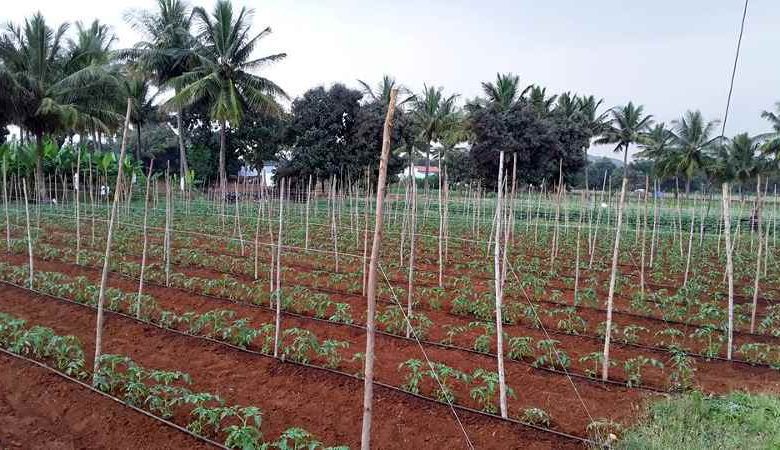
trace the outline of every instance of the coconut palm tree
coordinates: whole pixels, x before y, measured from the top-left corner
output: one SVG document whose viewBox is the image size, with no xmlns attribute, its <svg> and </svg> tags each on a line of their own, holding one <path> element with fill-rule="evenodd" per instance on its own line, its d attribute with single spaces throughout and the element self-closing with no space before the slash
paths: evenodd
<svg viewBox="0 0 780 450">
<path fill-rule="evenodd" d="M 623 151 L 624 155 L 624 167 L 627 167 L 627 158 L 630 145 L 638 143 L 647 129 L 653 122 L 652 115 L 645 115 L 643 105 L 635 106 L 631 101 L 628 104 L 622 107 L 613 108 L 610 112 L 611 117 L 606 124 L 602 135 L 596 140 L 595 144 L 616 144 L 614 151 L 617 152 Z M 625 169 L 623 177 L 627 176 Z"/>
<path fill-rule="evenodd" d="M 761 142 L 759 138 L 750 137 L 746 132 L 733 137 L 728 143 L 726 147 L 727 152 L 726 157 L 726 161 L 730 168 L 733 180 L 742 184 L 744 190 L 747 182 L 753 179 L 763 171 L 766 166 L 766 162 L 759 152 Z"/>
<path fill-rule="evenodd" d="M 251 72 L 286 58 L 286 52 L 255 58 L 251 55 L 261 40 L 271 33 L 271 28 L 266 28 L 254 36 L 250 35 L 253 10 L 244 8 L 236 15 L 233 10 L 231 2 L 227 0 L 219 0 L 211 14 L 199 7 L 192 10 L 199 32 L 195 46 L 195 66 L 170 81 L 179 91 L 168 104 L 177 108 L 201 101 L 207 102 L 210 106 L 210 118 L 218 123 L 220 136 L 219 169 L 220 186 L 223 196 L 226 190 L 227 176 L 225 167 L 226 129 L 228 125 L 238 126 L 247 110 L 276 114 L 281 111 L 276 99 L 288 97 L 284 90 L 271 80 L 257 75 Z"/>
<path fill-rule="evenodd" d="M 639 146 L 641 150 L 636 156 L 642 158 L 650 160 L 653 162 L 655 173 L 660 176 L 666 176 L 676 174 L 678 163 L 678 156 L 673 145 L 674 136 L 663 122 L 657 124 L 647 132 L 640 136 Z"/>
<path fill-rule="evenodd" d="M 528 103 L 538 115 L 545 116 L 552 108 L 556 101 L 558 96 L 554 95 L 547 97 L 546 94 L 546 88 L 537 85 L 533 85 L 526 88 L 523 92 L 524 97 Z M 526 92 L 528 96 L 525 96 Z"/>
<path fill-rule="evenodd" d="M 68 24 L 63 24 L 55 28 L 50 27 L 39 12 L 24 22 L 23 26 L 7 25 L 0 39 L 0 84 L 6 97 L 14 107 L 12 114 L 15 122 L 21 129 L 35 137 L 36 147 L 36 180 L 38 197 L 43 200 L 47 197 L 43 175 L 43 149 L 45 136 L 87 123 L 91 124 L 97 129 L 107 131 L 112 123 L 119 122 L 119 116 L 116 112 L 116 102 L 118 87 L 115 78 L 109 76 L 100 63 L 75 64 L 64 46 Z"/>
<path fill-rule="evenodd" d="M 395 78 L 389 75 L 384 75 L 382 81 L 378 84 L 376 89 L 372 88 L 369 84 L 361 80 L 357 80 L 361 86 L 361 90 L 374 102 L 379 102 L 384 105 L 388 104 L 390 100 L 390 94 L 393 89 L 397 89 L 399 96 L 404 96 L 405 98 L 397 100 L 396 107 L 398 107 L 411 100 L 412 100 L 412 97 L 406 88 L 397 84 Z"/>
<path fill-rule="evenodd" d="M 761 117 L 769 121 L 772 127 L 773 131 L 776 136 L 780 136 L 780 102 L 775 102 L 775 112 L 763 110 L 761 114 Z"/>
<path fill-rule="evenodd" d="M 457 95 L 444 96 L 443 89 L 425 85 L 422 95 L 416 96 L 413 100 L 413 118 L 420 132 L 420 137 L 426 150 L 426 171 L 424 179 L 426 193 L 428 189 L 428 174 L 430 170 L 430 156 L 432 143 L 438 140 L 445 131 L 457 122 L 455 101 Z"/>
<path fill-rule="evenodd" d="M 494 105 L 498 108 L 503 111 L 507 110 L 515 104 L 528 90 L 530 86 L 521 91 L 519 88 L 519 76 L 509 73 L 503 74 L 497 73 L 495 82 L 482 82 L 482 89 L 488 103 Z"/>
<path fill-rule="evenodd" d="M 591 137 L 598 136 L 602 134 L 606 127 L 608 111 L 598 112 L 599 107 L 603 104 L 603 99 L 597 99 L 592 95 L 588 96 L 577 96 L 577 103 L 581 118 L 584 122 L 587 130 L 588 130 Z"/>
<path fill-rule="evenodd" d="M 706 159 L 708 150 L 720 137 L 714 135 L 718 121 L 705 121 L 700 111 L 687 111 L 682 118 L 673 122 L 673 129 L 674 143 L 677 155 L 677 171 L 686 175 L 686 182 L 685 191 L 687 196 L 690 191 L 691 180 L 695 174 L 706 166 Z"/>
<path fill-rule="evenodd" d="M 130 98 L 132 103 L 131 116 L 130 120 L 136 130 L 137 138 L 136 157 L 136 161 L 140 163 L 142 156 L 142 126 L 151 121 L 157 114 L 157 109 L 155 106 L 155 101 L 161 91 L 151 92 L 152 87 L 149 79 L 145 78 L 140 73 L 131 71 L 125 75 L 122 81 L 122 85 L 125 97 Z"/>
<path fill-rule="evenodd" d="M 132 10 L 125 15 L 125 19 L 135 31 L 139 32 L 144 38 L 131 49 L 126 49 L 116 53 L 119 58 L 135 61 L 139 68 L 151 74 L 160 90 L 170 87 L 172 81 L 191 69 L 194 63 L 194 39 L 190 32 L 192 14 L 187 3 L 182 0 L 157 0 L 157 11 Z M 179 169 L 181 179 L 185 179 L 188 170 L 183 121 L 183 112 L 181 106 L 175 109 L 180 164 Z M 177 94 L 179 87 L 173 86 Z"/>
</svg>

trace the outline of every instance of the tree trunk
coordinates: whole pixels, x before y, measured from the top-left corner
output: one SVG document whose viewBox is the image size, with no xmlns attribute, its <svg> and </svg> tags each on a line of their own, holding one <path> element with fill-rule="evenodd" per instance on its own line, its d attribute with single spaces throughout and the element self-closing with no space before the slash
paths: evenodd
<svg viewBox="0 0 780 450">
<path fill-rule="evenodd" d="M 126 113 L 123 130 L 123 135 L 118 164 L 118 171 L 114 193 L 114 198 L 107 230 L 106 245 L 97 306 L 96 332 L 93 377 L 93 386 L 97 383 L 97 379 L 102 348 L 102 334 L 103 330 L 105 294 L 110 263 L 111 247 L 114 223 L 116 219 L 123 168 L 127 142 L 127 134 L 132 104 L 132 100 L 128 97 Z"/>
<path fill-rule="evenodd" d="M 181 106 L 177 110 L 177 120 L 178 138 L 180 165 L 180 175 L 181 179 L 185 179 L 186 174 L 188 171 L 188 166 L 184 141 L 184 129 L 182 116 L 183 112 Z M 221 122 L 221 138 L 224 132 L 224 121 Z M 221 139 L 221 148 L 224 147 Z"/>
<path fill-rule="evenodd" d="M 137 136 L 136 160 L 140 165 L 141 160 L 142 150 L 142 139 L 141 124 L 137 122 L 136 126 Z"/>
<path fill-rule="evenodd" d="M 376 193 L 375 222 L 373 240 L 369 268 L 367 295 L 366 348 L 365 353 L 363 413 L 361 437 L 361 450 L 370 450 L 370 443 L 373 403 L 375 324 L 376 302 L 377 269 L 382 233 L 384 200 L 391 135 L 397 90 L 393 89 L 390 94 L 390 100 L 383 130 L 383 139 Z"/>
<path fill-rule="evenodd" d="M 43 137 L 42 133 L 36 133 L 36 163 L 35 174 L 36 196 L 37 202 L 41 202 L 47 198 L 44 176 L 43 167 L 44 148 L 43 147 Z"/>
<path fill-rule="evenodd" d="M 221 119 L 220 124 L 220 140 L 219 163 L 219 169 L 220 193 L 222 197 L 222 202 L 224 202 L 227 188 L 227 179 L 225 158 L 226 146 L 226 121 Z"/>
</svg>

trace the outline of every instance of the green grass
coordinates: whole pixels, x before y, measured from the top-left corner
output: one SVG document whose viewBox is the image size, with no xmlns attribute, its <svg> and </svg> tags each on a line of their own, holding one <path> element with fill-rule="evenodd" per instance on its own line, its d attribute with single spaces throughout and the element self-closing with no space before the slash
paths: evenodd
<svg viewBox="0 0 780 450">
<path fill-rule="evenodd" d="M 647 420 L 633 428 L 625 431 L 616 447 L 622 449 L 678 449 L 682 450 L 715 449 L 719 450 L 744 449 L 780 449 L 780 396 L 756 395 L 735 392 L 725 396 L 710 396 L 698 392 L 659 401 L 650 406 Z"/>
</svg>

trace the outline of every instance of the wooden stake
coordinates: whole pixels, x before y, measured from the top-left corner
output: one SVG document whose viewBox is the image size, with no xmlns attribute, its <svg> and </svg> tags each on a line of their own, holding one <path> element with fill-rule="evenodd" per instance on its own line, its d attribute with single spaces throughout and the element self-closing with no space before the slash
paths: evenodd
<svg viewBox="0 0 780 450">
<path fill-rule="evenodd" d="M 391 142 L 391 133 L 397 93 L 397 89 L 392 89 L 383 131 L 383 139 L 376 193 L 375 222 L 373 239 L 369 270 L 367 296 L 366 348 L 365 355 L 363 414 L 361 440 L 361 450 L 370 450 L 370 443 L 373 403 L 375 324 L 376 302 L 377 268 L 382 235 L 384 198 L 386 185 L 387 169 Z"/>
<path fill-rule="evenodd" d="M 150 197 L 152 171 L 154 162 L 153 158 L 150 162 L 146 183 L 146 188 L 144 208 L 143 227 L 143 236 L 142 255 L 139 281 L 139 285 L 136 306 L 136 317 L 140 319 L 141 307 L 141 297 L 143 289 L 148 244 L 148 209 Z"/>
<path fill-rule="evenodd" d="M 102 349 L 102 341 L 104 314 L 105 293 L 107 285 L 108 272 L 110 264 L 111 248 L 114 224 L 116 217 L 117 207 L 119 200 L 119 189 L 123 172 L 123 165 L 126 152 L 127 137 L 131 111 L 132 107 L 132 99 L 128 98 L 126 113 L 123 130 L 123 135 L 118 164 L 118 170 L 113 202 L 108 227 L 106 241 L 106 247 L 103 264 L 97 307 L 96 331 L 93 376 L 92 383 L 94 387 L 98 381 L 99 368 Z"/>
</svg>

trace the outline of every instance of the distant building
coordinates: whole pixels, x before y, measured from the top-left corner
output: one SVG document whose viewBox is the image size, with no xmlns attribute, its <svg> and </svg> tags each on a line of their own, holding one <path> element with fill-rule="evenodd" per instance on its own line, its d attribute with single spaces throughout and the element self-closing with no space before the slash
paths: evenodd
<svg viewBox="0 0 780 450">
<path fill-rule="evenodd" d="M 259 171 L 255 168 L 251 166 L 241 166 L 237 174 L 239 178 L 247 179 L 251 182 L 256 180 L 264 185 L 268 187 L 274 186 L 274 182 L 273 177 L 277 168 L 277 163 L 272 161 L 268 162 L 265 162 L 261 170 Z"/>
<path fill-rule="evenodd" d="M 424 179 L 426 176 L 426 166 L 422 165 L 413 166 L 413 174 L 416 179 Z M 431 165 L 427 170 L 428 176 L 439 176 L 439 167 Z M 408 167 L 403 170 L 403 177 L 405 178 L 410 176 L 410 170 Z"/>
</svg>

